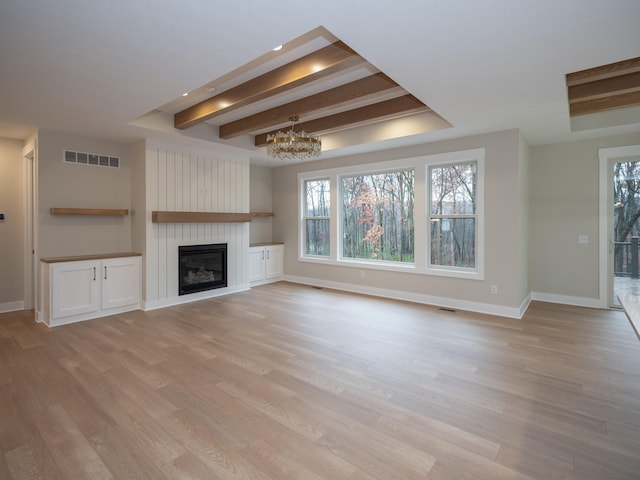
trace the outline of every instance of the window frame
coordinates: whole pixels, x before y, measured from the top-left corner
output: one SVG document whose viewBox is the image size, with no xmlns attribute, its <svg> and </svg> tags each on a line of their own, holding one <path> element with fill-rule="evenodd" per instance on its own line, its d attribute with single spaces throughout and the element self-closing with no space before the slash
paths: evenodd
<svg viewBox="0 0 640 480">
<path fill-rule="evenodd" d="M 337 196 L 339 200 L 337 208 L 338 210 L 338 223 L 337 240 L 338 246 L 337 259 L 341 262 L 362 264 L 369 265 L 377 265 L 391 267 L 395 266 L 402 267 L 415 267 L 415 234 L 414 237 L 414 262 L 409 262 L 389 261 L 347 257 L 344 256 L 344 235 L 342 230 L 344 219 L 344 203 L 343 180 L 346 178 L 350 178 L 358 176 L 372 176 L 394 172 L 407 171 L 413 171 L 414 177 L 414 205 L 415 203 L 415 186 L 416 170 L 414 166 L 398 167 L 382 169 L 368 170 L 361 169 L 354 173 L 341 173 L 337 175 Z M 414 231 L 415 229 L 415 218 L 414 219 Z M 415 207 L 413 214 L 415 216 Z"/>
<path fill-rule="evenodd" d="M 425 233 L 426 245 L 425 249 L 427 253 L 425 268 L 429 274 L 443 276 L 463 278 L 472 278 L 480 280 L 484 280 L 484 148 L 471 150 L 432 155 L 428 156 L 425 165 L 426 203 L 425 208 Z M 476 163 L 476 205 L 475 214 L 441 215 L 432 215 L 431 210 L 431 198 L 432 192 L 431 169 L 470 163 Z M 475 268 L 433 264 L 431 262 L 431 218 L 475 218 Z"/>
<path fill-rule="evenodd" d="M 298 173 L 298 206 L 299 210 L 298 223 L 298 260 L 302 262 L 317 263 L 353 268 L 379 270 L 479 280 L 484 280 L 484 181 L 484 170 L 485 148 L 477 148 L 468 150 L 418 156 L 409 158 Z M 414 263 L 388 262 L 377 260 L 342 258 L 342 251 L 342 178 L 360 175 L 368 175 L 410 169 L 414 170 Z M 433 166 L 473 162 L 477 162 L 476 222 L 476 266 L 472 269 L 462 267 L 430 266 L 431 251 L 428 244 L 430 224 L 427 220 L 429 210 L 431 190 L 429 170 Z M 305 255 L 305 234 L 306 226 L 303 216 L 305 197 L 305 181 L 329 178 L 330 186 L 330 253 L 329 257 Z"/>
<path fill-rule="evenodd" d="M 314 216 L 310 217 L 306 215 L 306 206 L 307 195 L 306 186 L 307 182 L 317 181 L 321 181 L 325 180 L 329 182 L 329 212 L 333 208 L 333 204 L 331 178 L 325 175 L 324 176 L 304 178 L 300 182 L 300 191 L 301 201 L 299 202 L 300 208 L 300 213 L 299 218 L 301 235 L 300 236 L 300 256 L 309 259 L 329 259 L 333 250 L 332 246 L 333 228 L 331 221 L 331 214 L 328 216 Z M 315 220 L 329 220 L 329 232 L 330 238 L 329 255 L 324 255 L 310 254 L 306 253 L 307 223 L 308 219 Z"/>
</svg>

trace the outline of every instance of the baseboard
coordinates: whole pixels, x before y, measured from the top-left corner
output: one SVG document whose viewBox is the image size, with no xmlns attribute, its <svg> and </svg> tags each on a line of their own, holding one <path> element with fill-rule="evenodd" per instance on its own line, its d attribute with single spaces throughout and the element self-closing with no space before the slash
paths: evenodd
<svg viewBox="0 0 640 480">
<path fill-rule="evenodd" d="M 360 286 L 351 284 L 321 280 L 319 279 L 285 275 L 283 279 L 290 282 L 319 287 L 332 288 L 338 290 L 369 295 L 386 298 L 409 301 L 434 306 L 468 311 L 517 319 L 521 319 L 528 306 L 528 301 L 525 301 L 520 308 L 481 303 L 457 299 L 405 292 L 394 290 Z"/>
<path fill-rule="evenodd" d="M 580 297 L 568 296 L 537 292 L 533 292 L 531 295 L 532 300 L 545 302 L 592 308 L 604 308 L 599 299 Z"/>
<path fill-rule="evenodd" d="M 525 299 L 521 305 L 520 310 L 520 317 L 518 318 L 522 318 L 526 312 L 532 300 L 532 297 L 530 293 Z"/>
<path fill-rule="evenodd" d="M 13 311 L 24 310 L 24 301 L 14 301 L 16 302 L 1 303 L 0 306 L 0 313 L 10 312 Z"/>
<path fill-rule="evenodd" d="M 216 297 L 249 290 L 250 288 L 249 283 L 236 286 L 211 290 L 205 292 L 201 292 L 180 296 L 150 301 L 142 301 L 142 310 L 147 311 L 173 306 Z"/>
</svg>

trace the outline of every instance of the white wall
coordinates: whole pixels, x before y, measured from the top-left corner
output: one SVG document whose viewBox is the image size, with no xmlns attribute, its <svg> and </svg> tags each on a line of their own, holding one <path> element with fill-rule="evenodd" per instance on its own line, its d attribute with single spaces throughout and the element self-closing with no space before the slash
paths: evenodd
<svg viewBox="0 0 640 480">
<path fill-rule="evenodd" d="M 249 213 L 249 160 L 247 155 L 233 149 L 214 146 L 210 149 L 200 150 L 148 141 L 146 145 L 145 175 L 146 231 L 145 308 L 149 309 L 248 288 L 248 267 L 249 223 L 213 223 L 155 224 L 151 222 L 152 211 L 238 212 Z M 178 297 L 178 246 L 206 243 L 228 243 L 228 288 Z"/>
<path fill-rule="evenodd" d="M 21 309 L 24 305 L 24 263 L 23 182 L 23 170 L 22 141 L 0 138 L 0 212 L 5 215 L 4 220 L 0 220 L 0 312 Z"/>
<path fill-rule="evenodd" d="M 523 305 L 528 297 L 528 291 L 522 292 L 527 276 L 527 247 L 522 235 L 526 230 L 521 223 L 521 216 L 526 214 L 526 197 L 519 177 L 527 163 L 526 158 L 520 159 L 528 149 L 517 130 L 501 132 L 427 144 L 401 149 L 394 149 L 347 157 L 328 159 L 277 168 L 273 172 L 274 240 L 285 242 L 285 273 L 288 278 L 315 284 L 339 287 L 360 292 L 378 294 L 465 309 L 495 313 L 515 317 L 521 316 Z M 324 169 L 464 150 L 485 148 L 485 280 L 474 280 L 384 271 L 368 270 L 365 278 L 360 278 L 359 267 L 321 265 L 298 261 L 298 194 L 297 173 L 304 171 L 318 171 Z M 490 285 L 498 285 L 498 296 L 490 293 Z"/>
</svg>

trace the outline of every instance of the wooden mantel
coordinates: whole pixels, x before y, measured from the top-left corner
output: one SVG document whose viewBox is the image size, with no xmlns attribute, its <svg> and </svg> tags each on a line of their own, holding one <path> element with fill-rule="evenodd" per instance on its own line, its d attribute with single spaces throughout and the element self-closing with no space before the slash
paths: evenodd
<svg viewBox="0 0 640 480">
<path fill-rule="evenodd" d="M 152 223 L 222 223 L 245 222 L 249 222 L 253 219 L 251 213 L 214 212 L 170 211 L 152 211 Z"/>
</svg>

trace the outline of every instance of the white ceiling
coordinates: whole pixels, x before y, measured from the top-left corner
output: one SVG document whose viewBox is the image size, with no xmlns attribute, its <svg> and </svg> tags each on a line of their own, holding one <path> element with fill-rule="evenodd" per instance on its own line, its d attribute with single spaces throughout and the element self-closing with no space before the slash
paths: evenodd
<svg viewBox="0 0 640 480">
<path fill-rule="evenodd" d="M 290 41 L 322 25 L 454 126 L 437 131 L 331 150 L 331 156 L 513 128 L 520 128 L 531 145 L 619 133 L 640 132 L 640 118 L 627 110 L 625 123 L 612 127 L 571 131 L 564 74 L 640 56 L 640 0 L 325 0 L 317 5 L 291 0 L 246 0 L 234 2 L 211 0 L 113 0 L 105 3 L 83 0 L 0 0 L 0 137 L 24 138 L 37 127 L 126 143 L 159 134 L 158 130 L 132 125 L 135 120 L 177 99 L 180 95 L 222 77 L 269 52 L 273 46 Z M 267 164 L 263 153 L 248 141 L 239 146 L 252 150 L 252 161 Z M 218 141 L 214 131 L 203 125 L 199 135 Z M 165 127 L 166 135 L 185 135 Z"/>
</svg>

